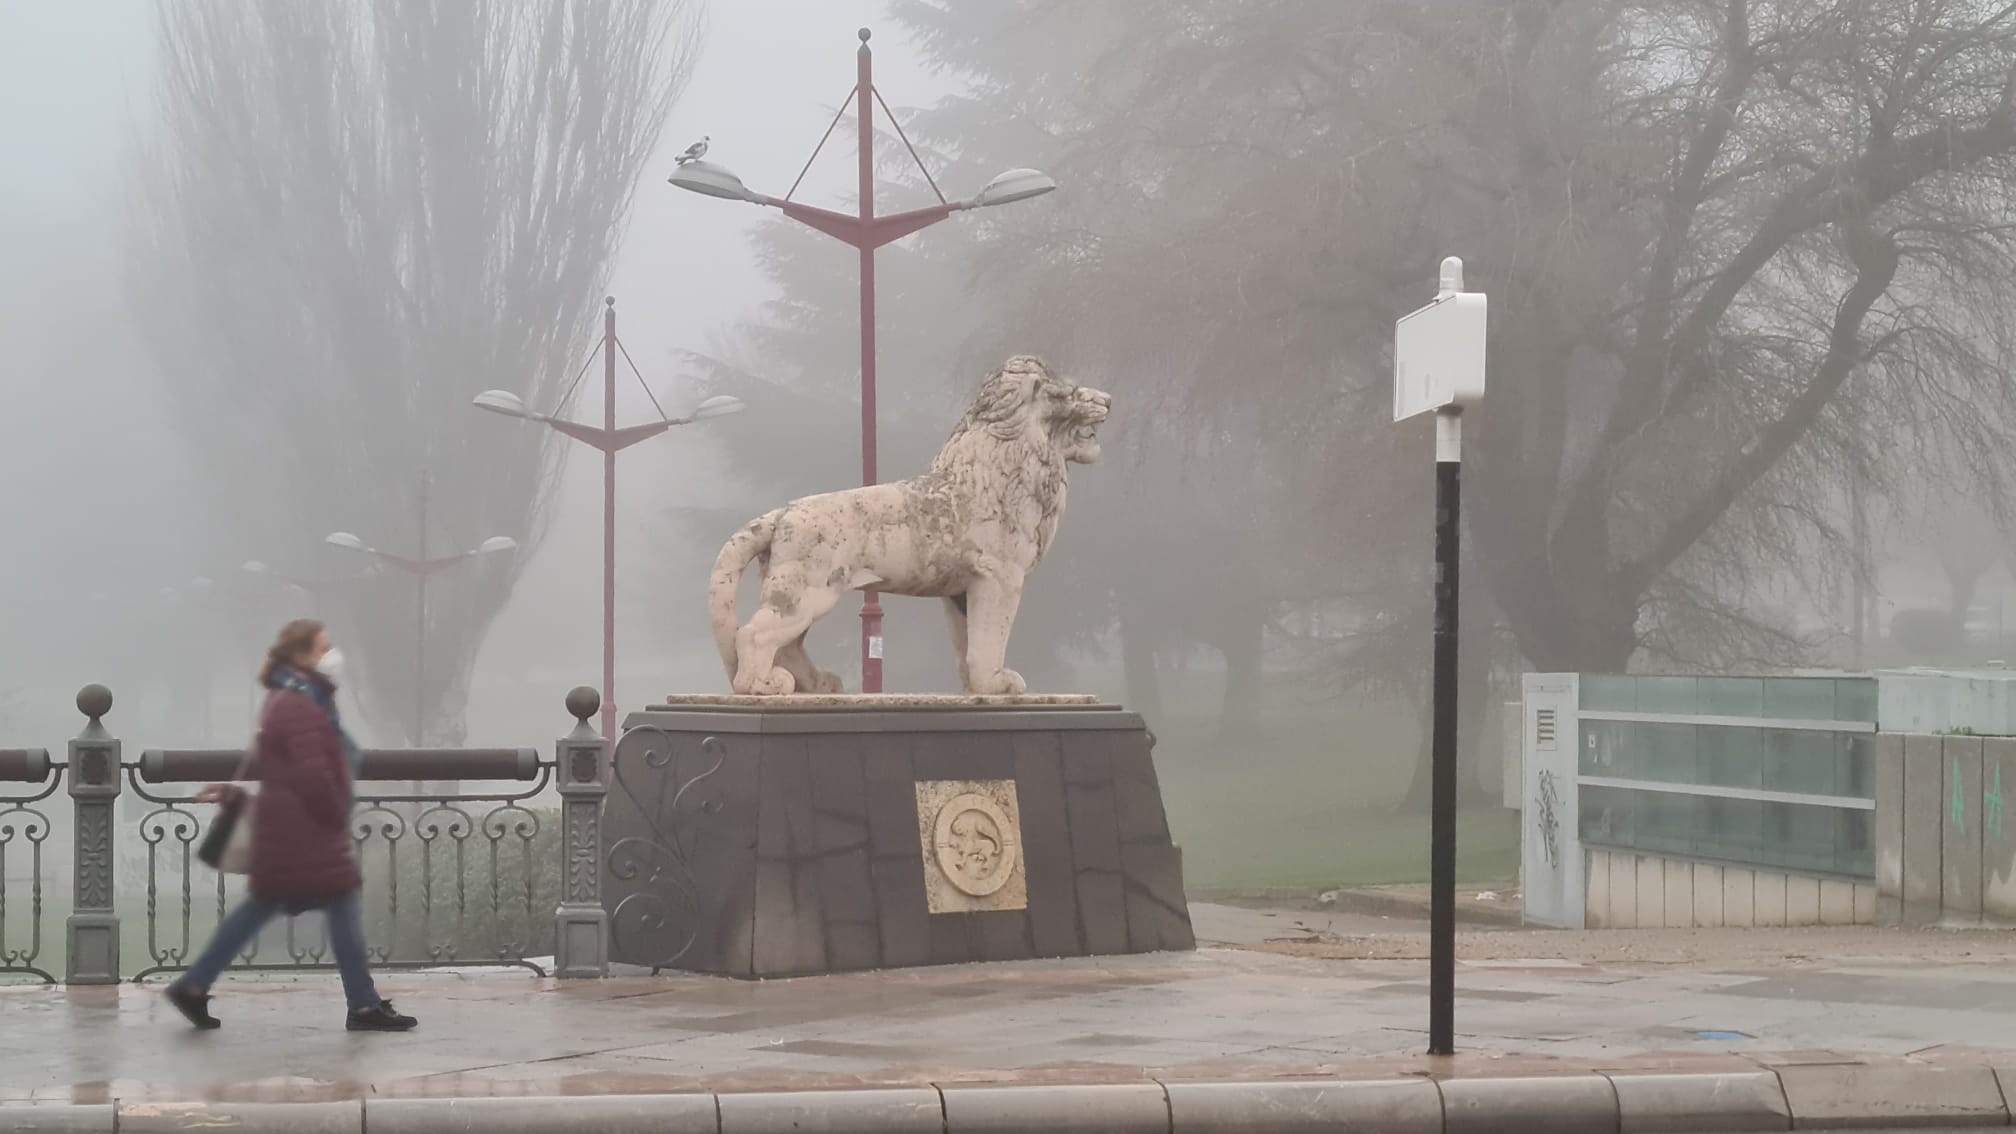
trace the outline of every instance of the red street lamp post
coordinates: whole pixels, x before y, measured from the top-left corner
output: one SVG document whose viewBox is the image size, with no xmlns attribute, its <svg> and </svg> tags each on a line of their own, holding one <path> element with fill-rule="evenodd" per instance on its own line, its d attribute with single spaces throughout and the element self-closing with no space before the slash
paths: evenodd
<svg viewBox="0 0 2016 1134">
<path fill-rule="evenodd" d="M 790 218 L 855 247 L 860 257 L 860 331 L 862 474 L 865 486 L 877 483 L 875 300 L 874 250 L 964 210 L 1011 203 L 1044 194 L 1056 188 L 1055 180 L 1035 169 L 1013 169 L 996 176 L 973 199 L 946 201 L 872 82 L 872 54 L 868 46 L 869 29 L 858 31 L 857 82 L 851 96 L 857 116 L 858 212 L 850 215 L 803 204 L 790 199 L 847 107 L 845 100 L 790 191 L 782 199 L 755 193 L 725 167 L 699 159 L 684 161 L 668 180 L 675 186 L 705 195 L 778 208 Z M 879 102 L 939 201 L 934 206 L 877 217 L 874 204 L 872 105 Z M 864 693 L 882 692 L 882 611 L 876 591 L 867 591 L 862 611 L 861 661 Z"/>
<path fill-rule="evenodd" d="M 660 413 L 660 420 L 618 428 L 615 419 L 616 359 L 620 350 L 627 363 L 629 357 L 616 336 L 615 298 L 605 297 L 604 329 L 601 350 L 604 362 L 604 424 L 600 427 L 584 425 L 556 416 L 533 413 L 516 394 L 500 390 L 485 391 L 473 400 L 476 407 L 507 416 L 542 423 L 564 435 L 587 444 L 603 453 L 604 479 L 603 649 L 602 732 L 605 739 L 614 739 L 617 712 L 614 687 L 615 649 L 615 525 L 616 453 L 679 425 L 740 412 L 745 407 L 739 399 L 720 395 L 704 400 L 689 417 L 667 418 L 632 361 L 631 369 Z M 574 390 L 572 386 L 562 398 L 563 406 Z"/>
<path fill-rule="evenodd" d="M 424 747 L 428 582 L 432 576 L 474 558 L 514 550 L 519 545 L 513 538 L 502 536 L 491 537 L 476 548 L 443 556 L 430 557 L 428 549 L 428 514 L 429 482 L 423 478 L 419 501 L 419 551 L 417 556 L 403 556 L 383 551 L 365 544 L 358 536 L 348 532 L 335 532 L 326 537 L 327 544 L 370 556 L 374 560 L 406 573 L 415 578 L 417 589 L 417 612 L 415 628 L 415 680 L 412 731 L 412 742 L 417 747 Z"/>
</svg>

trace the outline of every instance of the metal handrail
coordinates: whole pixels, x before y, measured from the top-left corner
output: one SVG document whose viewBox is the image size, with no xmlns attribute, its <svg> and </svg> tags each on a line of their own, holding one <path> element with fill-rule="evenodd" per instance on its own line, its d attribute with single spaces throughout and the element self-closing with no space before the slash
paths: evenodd
<svg viewBox="0 0 2016 1134">
<path fill-rule="evenodd" d="M 16 782 L 39 783 L 48 776 L 52 763 L 47 749 L 0 749 L 0 782 Z"/>
<path fill-rule="evenodd" d="M 538 777 L 544 760 L 534 748 L 484 748 L 480 749 L 366 749 L 361 754 L 361 764 L 354 778 L 361 781 L 528 781 Z M 232 779 L 244 765 L 246 753 L 244 749 L 151 749 L 141 752 L 137 765 L 142 780 L 149 783 L 215 783 Z"/>
</svg>

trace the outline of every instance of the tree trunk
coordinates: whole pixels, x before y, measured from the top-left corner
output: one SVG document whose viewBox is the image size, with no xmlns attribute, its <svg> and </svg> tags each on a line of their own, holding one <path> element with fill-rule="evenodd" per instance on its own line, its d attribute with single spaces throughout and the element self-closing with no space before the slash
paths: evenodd
<svg viewBox="0 0 2016 1134">
<path fill-rule="evenodd" d="M 1230 630 L 1216 645 L 1225 662 L 1225 675 L 1218 732 L 1222 738 L 1238 735 L 1246 739 L 1256 737 L 1262 730 L 1262 695 L 1266 622 L 1256 614 Z"/>
<path fill-rule="evenodd" d="M 1604 596 L 1604 584 L 1540 594 L 1511 590 L 1493 596 L 1514 634 L 1518 651 L 1536 672 L 1625 674 L 1638 647 L 1637 622 L 1643 599 L 1641 595 Z M 1565 598 L 1574 593 L 1581 601 Z"/>
<path fill-rule="evenodd" d="M 1496 783 L 1488 781 L 1484 771 L 1484 725 L 1495 689 L 1490 680 L 1490 665 L 1483 642 L 1471 647 L 1467 642 L 1459 657 L 1458 722 L 1458 808 L 1490 802 L 1498 796 Z M 1432 805 L 1432 703 L 1423 736 L 1420 755 L 1401 808 L 1425 813 Z"/>
<path fill-rule="evenodd" d="M 1949 561 L 1942 565 L 1950 587 L 1950 609 L 1956 623 L 1963 631 L 1980 581 L 1987 571 L 1989 564 L 1959 564 Z"/>
<path fill-rule="evenodd" d="M 1555 597 L 1559 590 L 1538 594 L 1512 588 L 1503 594 L 1491 594 L 1491 602 L 1512 628 L 1520 652 L 1537 672 L 1625 673 L 1637 646 L 1636 624 L 1642 597 L 1600 599 L 1572 610 L 1562 609 Z M 1482 731 L 1491 697 L 1489 645 L 1481 632 L 1475 637 L 1463 633 L 1459 651 L 1459 698 L 1458 715 L 1459 803 L 1476 803 L 1497 796 L 1496 785 L 1483 781 Z M 1430 806 L 1432 791 L 1432 731 L 1401 806 L 1423 812 Z"/>
<path fill-rule="evenodd" d="M 1164 720 L 1164 707 L 1152 638 L 1141 628 L 1140 616 L 1130 617 L 1123 614 L 1119 622 L 1119 633 L 1127 698 L 1130 708 L 1152 722 Z"/>
</svg>

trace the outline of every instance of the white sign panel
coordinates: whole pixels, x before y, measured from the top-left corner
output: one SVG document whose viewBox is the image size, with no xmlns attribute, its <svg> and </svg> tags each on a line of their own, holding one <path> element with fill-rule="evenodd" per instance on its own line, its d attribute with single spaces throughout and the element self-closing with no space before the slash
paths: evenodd
<svg viewBox="0 0 2016 1134">
<path fill-rule="evenodd" d="M 1394 368 L 1394 418 L 1396 422 L 1424 413 L 1476 404 L 1484 396 L 1487 317 L 1487 296 L 1482 293 L 1450 292 L 1396 321 Z"/>
</svg>

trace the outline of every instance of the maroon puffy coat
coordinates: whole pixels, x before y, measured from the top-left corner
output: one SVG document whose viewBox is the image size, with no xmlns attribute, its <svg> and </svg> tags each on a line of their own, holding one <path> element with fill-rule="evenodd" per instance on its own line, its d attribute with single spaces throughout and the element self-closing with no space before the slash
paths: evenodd
<svg viewBox="0 0 2016 1134">
<path fill-rule="evenodd" d="M 269 694 L 257 737 L 255 771 L 259 786 L 253 837 L 250 891 L 257 898 L 290 905 L 319 903 L 362 888 L 349 823 L 352 792 L 351 775 L 341 737 L 333 721 L 308 695 L 283 689 Z"/>
</svg>

